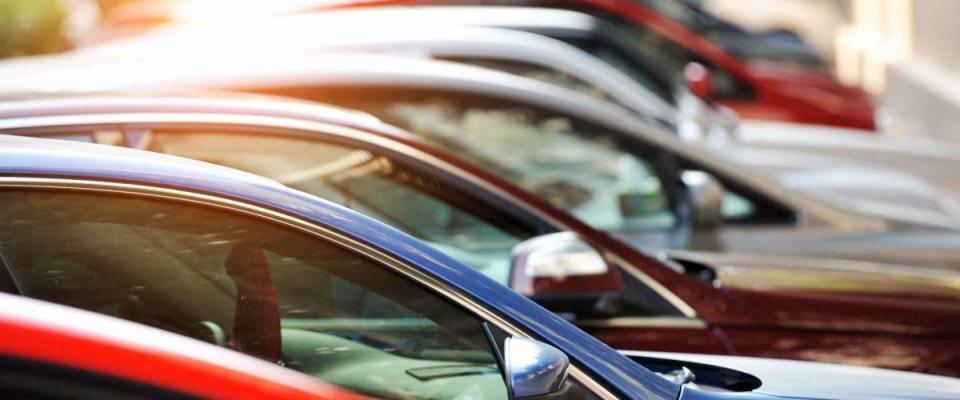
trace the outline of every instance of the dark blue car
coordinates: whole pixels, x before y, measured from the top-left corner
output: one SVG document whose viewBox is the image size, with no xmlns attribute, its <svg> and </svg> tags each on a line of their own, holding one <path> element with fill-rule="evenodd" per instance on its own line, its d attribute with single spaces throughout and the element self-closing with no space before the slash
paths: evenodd
<svg viewBox="0 0 960 400">
<path fill-rule="evenodd" d="M 600 398 L 673 399 L 747 398 L 944 399 L 960 397 L 960 380 L 884 370 L 745 358 L 647 353 L 624 356 L 523 297 L 414 238 L 353 211 L 284 186 L 275 181 L 205 163 L 122 148 L 17 137 L 0 137 L 0 277 L 0 290 L 116 316 L 243 352 L 373 397 L 403 399 Z M 547 268 L 559 261 L 546 252 L 529 256 L 529 268 Z"/>
</svg>

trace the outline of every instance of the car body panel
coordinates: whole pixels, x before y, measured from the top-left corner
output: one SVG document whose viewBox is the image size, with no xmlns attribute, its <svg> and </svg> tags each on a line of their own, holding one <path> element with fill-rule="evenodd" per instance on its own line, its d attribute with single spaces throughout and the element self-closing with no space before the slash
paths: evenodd
<svg viewBox="0 0 960 400">
<path fill-rule="evenodd" d="M 260 360 L 163 331 L 94 313 L 6 294 L 0 294 L 0 350 L 4 357 L 14 357 L 111 376 L 181 393 L 213 399 L 357 399 L 361 397 L 304 375 L 284 369 Z M 131 369 L 131 361 L 135 358 L 137 367 Z"/>
</svg>

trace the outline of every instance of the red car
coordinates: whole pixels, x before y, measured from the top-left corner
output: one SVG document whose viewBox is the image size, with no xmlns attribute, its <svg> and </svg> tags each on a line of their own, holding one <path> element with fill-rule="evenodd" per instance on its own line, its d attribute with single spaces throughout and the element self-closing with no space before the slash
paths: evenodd
<svg viewBox="0 0 960 400">
<path fill-rule="evenodd" d="M 321 2 L 327 7 L 347 5 L 360 6 L 419 4 L 485 4 L 559 7 L 576 10 L 618 23 L 625 27 L 625 33 L 640 44 L 657 48 L 660 59 L 655 61 L 678 76 L 689 64 L 697 63 L 708 67 L 710 74 L 687 75 L 694 92 L 709 102 L 730 108 L 743 118 L 835 126 L 868 130 L 876 130 L 875 107 L 870 96 L 862 90 L 844 85 L 831 75 L 818 69 L 767 62 L 746 63 L 703 36 L 631 0 L 483 0 L 456 1 L 442 0 L 356 0 L 339 2 Z"/>
<path fill-rule="evenodd" d="M 0 398 L 7 399 L 75 398 L 80 399 L 239 399 L 282 400 L 360 399 L 361 397 L 300 374 L 260 360 L 167 332 L 94 313 L 6 294 L 0 294 Z"/>
</svg>

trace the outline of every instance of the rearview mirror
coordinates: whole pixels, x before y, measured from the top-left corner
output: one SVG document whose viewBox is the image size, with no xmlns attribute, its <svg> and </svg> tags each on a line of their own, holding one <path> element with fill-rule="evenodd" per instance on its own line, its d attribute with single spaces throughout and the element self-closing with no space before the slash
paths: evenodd
<svg viewBox="0 0 960 400">
<path fill-rule="evenodd" d="M 618 303 L 615 298 L 624 289 L 618 270 L 610 265 L 599 251 L 572 232 L 561 232 L 536 237 L 523 242 L 514 247 L 511 261 L 510 276 L 510 287 L 516 291 L 529 297 L 555 312 L 579 315 L 614 313 Z"/>
<path fill-rule="evenodd" d="M 569 387 L 567 380 L 567 372 L 569 365 L 569 359 L 562 351 L 536 340 L 518 337 L 508 337 L 504 344 L 504 364 L 508 390 L 510 399 L 521 399 L 526 400 L 563 398 Z"/>
<path fill-rule="evenodd" d="M 702 231 L 710 231 L 719 228 L 723 222 L 723 205 L 725 194 L 725 190 L 721 183 L 714 178 L 711 174 L 701 171 L 688 170 L 681 173 L 681 179 L 687 190 L 691 214 L 692 225 L 695 230 Z"/>
<path fill-rule="evenodd" d="M 712 78 L 709 69 L 700 63 L 690 62 L 684 68 L 683 74 L 686 84 L 692 93 L 709 104 L 714 102 L 712 85 Z"/>
</svg>

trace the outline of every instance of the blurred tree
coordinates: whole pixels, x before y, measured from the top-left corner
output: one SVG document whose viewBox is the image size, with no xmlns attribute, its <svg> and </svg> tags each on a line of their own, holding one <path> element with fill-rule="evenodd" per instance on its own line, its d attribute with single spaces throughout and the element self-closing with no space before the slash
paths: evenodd
<svg viewBox="0 0 960 400">
<path fill-rule="evenodd" d="M 62 27 L 67 14 L 61 0 L 0 0 L 0 58 L 47 53 L 61 51 L 66 48 L 66 41 L 63 36 Z"/>
</svg>

